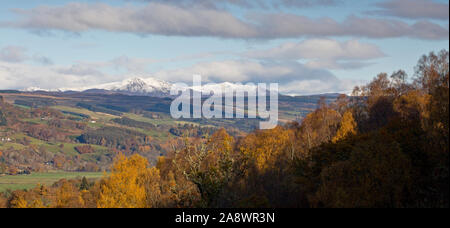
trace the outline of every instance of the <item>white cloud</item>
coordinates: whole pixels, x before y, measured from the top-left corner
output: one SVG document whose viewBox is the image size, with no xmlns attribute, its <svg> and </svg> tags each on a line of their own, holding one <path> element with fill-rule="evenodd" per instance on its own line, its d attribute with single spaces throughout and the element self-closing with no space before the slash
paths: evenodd
<svg viewBox="0 0 450 228">
<path fill-rule="evenodd" d="M 53 61 L 48 57 L 36 54 L 34 54 L 32 58 L 34 61 L 43 65 L 53 65 Z"/>
<path fill-rule="evenodd" d="M 127 0 L 129 1 L 152 2 L 161 2 L 173 4 L 186 7 L 198 7 L 218 9 L 224 8 L 228 6 L 237 6 L 243 8 L 261 8 L 265 9 L 270 8 L 281 8 L 286 7 L 290 8 L 294 7 L 297 8 L 301 8 L 319 6 L 334 6 L 340 3 L 340 0 Z"/>
<path fill-rule="evenodd" d="M 432 19 L 449 20 L 449 4 L 442 3 L 436 2 L 432 0 L 387 0 L 387 1 L 375 4 L 382 9 L 370 12 L 374 14 L 393 16 L 415 19 Z"/>
<path fill-rule="evenodd" d="M 0 62 L 0 89 L 21 89 L 31 87 L 38 87 L 48 89 L 53 89 L 70 86 L 78 86 L 96 82 L 95 78 L 90 75 L 82 76 L 71 74 L 64 74 L 50 67 L 29 65 L 20 63 L 12 63 Z"/>
<path fill-rule="evenodd" d="M 1 49 L 0 50 L 0 61 L 11 62 L 13 63 L 18 62 L 22 62 L 28 59 L 28 57 L 26 53 L 26 49 L 22 47 L 16 46 L 8 46 Z"/>
<path fill-rule="evenodd" d="M 398 20 L 372 18 L 366 17 L 350 16 L 342 22 L 338 22 L 330 18 L 313 19 L 303 16 L 288 14 L 273 14 L 271 15 L 253 15 L 254 20 L 258 21 L 263 31 L 260 35 L 267 38 L 315 36 L 323 37 L 332 36 L 350 36 L 357 37 L 380 38 L 410 37 L 412 38 L 437 40 L 442 39 L 449 39 L 448 29 L 436 24 L 426 21 L 422 21 L 411 24 Z"/>
<path fill-rule="evenodd" d="M 358 68 L 368 64 L 363 61 L 384 57 L 385 55 L 377 46 L 370 44 L 360 42 L 356 40 L 341 42 L 329 39 L 310 39 L 297 43 L 286 43 L 274 48 L 268 50 L 250 51 L 243 55 L 247 57 L 261 59 L 284 60 L 308 60 L 307 65 L 311 67 L 332 69 L 339 68 Z"/>
<path fill-rule="evenodd" d="M 13 11 L 20 16 L 17 21 L 2 23 L 4 26 L 24 28 L 38 33 L 54 31 L 62 31 L 79 33 L 92 30 L 99 30 L 130 33 L 141 35 L 193 36 L 199 37 L 203 36 L 214 37 L 244 39 L 266 39 L 291 38 L 317 36 L 348 36 L 378 38 L 407 37 L 422 39 L 448 39 L 448 29 L 434 23 L 426 21 L 409 24 L 399 20 L 361 17 L 351 16 L 342 22 L 327 18 L 313 19 L 295 14 L 275 13 L 271 14 L 263 13 L 256 13 L 243 20 L 224 10 L 205 8 L 191 8 L 168 4 L 158 3 L 149 3 L 144 6 L 113 6 L 106 4 L 70 3 L 65 5 L 56 7 L 42 6 L 31 9 L 17 9 Z"/>
<path fill-rule="evenodd" d="M 38 31 L 43 30 L 60 30 L 79 33 L 93 29 L 97 29 L 109 31 L 126 32 L 135 33 L 141 35 L 153 34 L 170 35 L 195 36 L 211 36 L 236 37 L 240 34 L 251 33 L 250 27 L 227 12 L 208 9 L 193 9 L 189 10 L 177 6 L 155 3 L 151 3 L 143 7 L 132 6 L 116 7 L 105 4 L 101 4 L 69 3 L 61 7 L 54 7 L 42 6 L 30 10 L 16 9 L 15 12 L 23 17 L 23 20 L 10 25 Z"/>
<path fill-rule="evenodd" d="M 330 93 L 339 93 L 350 94 L 355 86 L 361 84 L 361 81 L 353 80 L 341 80 L 330 82 L 318 80 L 305 80 L 301 81 L 294 81 L 287 83 L 285 83 L 280 86 L 280 93 L 290 95 L 310 95 Z"/>
<path fill-rule="evenodd" d="M 193 66 L 182 69 L 172 70 L 166 70 L 153 73 L 137 74 L 141 77 L 153 77 L 172 82 L 192 82 L 192 75 L 197 74 L 201 74 L 205 82 L 252 82 L 256 83 L 261 82 L 274 82 L 280 84 L 280 91 L 285 94 L 312 94 L 332 92 L 338 92 L 350 90 L 356 83 L 345 83 L 326 70 L 313 69 L 296 62 L 286 62 L 282 63 L 264 62 L 242 60 L 226 61 L 200 63 Z M 46 89 L 77 88 L 81 88 L 110 82 L 121 81 L 129 76 L 131 72 L 127 72 L 120 74 L 106 74 L 91 65 L 76 64 L 72 66 L 39 66 L 22 63 L 9 63 L 0 61 L 0 89 L 23 89 L 31 87 Z"/>
<path fill-rule="evenodd" d="M 94 67 L 87 65 L 79 64 L 75 64 L 69 67 L 63 67 L 57 68 L 54 70 L 58 73 L 65 75 L 87 76 L 101 76 L 104 74 L 98 70 Z"/>
<path fill-rule="evenodd" d="M 0 50 L 0 61 L 2 61 L 12 63 L 21 63 L 30 60 L 43 65 L 52 65 L 53 63 L 51 59 L 47 57 L 38 54 L 34 54 L 32 55 L 28 54 L 28 50 L 26 48 L 19 46 L 7 46 L 1 49 Z"/>
<path fill-rule="evenodd" d="M 127 56 L 121 56 L 110 61 L 111 66 L 118 68 L 123 68 L 131 72 L 145 72 L 150 64 L 160 62 L 159 60 L 148 58 L 131 58 Z"/>
<path fill-rule="evenodd" d="M 299 95 L 324 93 L 333 92 L 347 92 L 360 82 L 341 81 L 329 71 L 321 69 L 313 69 L 297 62 L 289 61 L 280 63 L 270 62 L 263 62 L 243 60 L 207 62 L 197 64 L 193 66 L 181 69 L 161 71 L 157 72 L 151 75 L 157 78 L 174 82 L 183 82 L 188 83 L 192 82 L 192 75 L 201 75 L 204 82 L 226 82 L 243 83 L 250 82 L 279 83 L 280 87 L 280 92 L 284 94 L 295 94 Z"/>
<path fill-rule="evenodd" d="M 376 46 L 353 40 L 340 42 L 328 39 L 311 39 L 296 43 L 285 43 L 273 49 L 243 53 L 244 60 L 208 61 L 198 63 L 188 67 L 169 70 L 162 70 L 149 74 L 148 65 L 155 63 L 161 63 L 196 58 L 200 59 L 213 53 L 200 54 L 189 57 L 185 56 L 169 59 L 134 58 L 123 56 L 106 61 L 90 62 L 84 62 L 80 61 L 68 66 L 34 66 L 23 63 L 14 63 L 0 62 L 0 89 L 19 89 L 31 87 L 37 87 L 45 89 L 72 88 L 77 88 L 124 80 L 129 74 L 142 75 L 139 77 L 153 77 L 171 82 L 192 82 L 192 75 L 201 74 L 205 82 L 238 82 L 243 83 L 252 82 L 279 83 L 281 92 L 287 94 L 309 94 L 331 92 L 340 92 L 349 90 L 358 83 L 344 82 L 333 75 L 328 69 L 351 69 L 361 67 L 367 64 L 366 60 L 376 59 L 385 55 Z M 303 65 L 297 60 L 307 60 Z"/>
<path fill-rule="evenodd" d="M 37 65 L 24 62 L 22 63 L 16 62 L 16 63 L 0 61 L 0 89 L 23 89 L 31 87 L 36 87 L 44 89 L 49 89 L 72 88 L 89 86 L 114 81 L 122 80 L 124 76 L 123 74 L 105 74 L 102 70 L 102 66 L 95 64 L 88 64 L 78 63 L 70 66 L 52 65 Z"/>
</svg>

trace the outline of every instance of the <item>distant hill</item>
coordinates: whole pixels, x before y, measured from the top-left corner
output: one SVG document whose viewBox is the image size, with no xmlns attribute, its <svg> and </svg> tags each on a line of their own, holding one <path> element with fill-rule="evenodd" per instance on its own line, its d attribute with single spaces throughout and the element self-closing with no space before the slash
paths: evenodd
<svg viewBox="0 0 450 228">
<path fill-rule="evenodd" d="M 135 96 L 166 97 L 174 97 L 169 93 L 174 84 L 166 81 L 153 78 L 147 78 L 135 77 L 118 82 L 115 82 L 78 88 L 69 88 L 45 89 L 33 87 L 22 90 L 22 92 L 33 92 L 31 93 L 42 92 L 61 93 L 72 94 L 78 92 L 94 94 L 121 94 Z M 256 86 L 239 84 L 238 83 L 222 82 L 224 83 L 208 84 L 204 84 L 201 88 L 189 86 L 185 87 L 178 87 L 182 90 L 193 90 L 202 92 L 204 96 L 212 91 L 217 91 L 221 89 L 243 90 L 255 88 Z M 305 97 L 338 97 L 334 92 L 329 94 L 317 95 L 311 95 Z M 10 91 L 11 93 L 18 91 Z"/>
</svg>

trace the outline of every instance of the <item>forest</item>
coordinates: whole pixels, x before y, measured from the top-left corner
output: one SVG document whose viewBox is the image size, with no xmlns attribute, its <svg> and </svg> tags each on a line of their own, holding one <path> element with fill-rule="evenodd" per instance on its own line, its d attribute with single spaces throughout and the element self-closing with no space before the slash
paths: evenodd
<svg viewBox="0 0 450 228">
<path fill-rule="evenodd" d="M 291 122 L 270 130 L 256 130 L 247 134 L 232 134 L 224 128 L 212 132 L 208 129 L 203 133 L 185 135 L 181 130 L 169 128 L 176 136 L 160 147 L 166 148 L 154 163 L 140 152 L 155 146 L 150 138 L 137 129 L 120 130 L 111 126 L 85 130 L 86 126 L 50 109 L 36 109 L 27 113 L 16 112 L 1 100 L 0 125 L 23 130 L 26 135 L 45 141 L 59 141 L 64 140 L 114 149 L 114 153 L 103 157 L 115 161 L 101 180 L 82 178 L 67 180 L 63 179 L 50 186 L 41 185 L 29 190 L 8 191 L 0 195 L 0 207 L 17 208 L 449 208 L 449 51 L 443 50 L 438 53 L 431 53 L 420 58 L 411 78 L 402 69 L 391 74 L 380 73 L 370 83 L 355 88 L 351 96 L 341 95 L 331 104 L 324 99 L 319 101 L 316 110 L 310 113 L 300 122 Z M 51 121 L 50 127 L 38 127 L 40 123 L 7 125 L 16 119 L 33 117 L 54 119 L 59 116 L 60 121 Z M 152 129 L 159 126 L 143 124 L 127 119 L 115 119 L 116 124 Z M 78 144 L 77 151 L 83 156 L 95 153 L 93 148 Z M 40 154 L 38 149 L 28 152 L 43 161 L 50 155 Z M 65 137 L 79 134 L 79 139 Z M 5 154 L 0 154 L 0 160 L 5 161 Z M 7 158 L 12 158 L 18 154 L 9 154 Z M 201 132 L 191 125 L 192 131 Z M 101 136 L 107 134 L 112 136 L 107 138 Z"/>
</svg>

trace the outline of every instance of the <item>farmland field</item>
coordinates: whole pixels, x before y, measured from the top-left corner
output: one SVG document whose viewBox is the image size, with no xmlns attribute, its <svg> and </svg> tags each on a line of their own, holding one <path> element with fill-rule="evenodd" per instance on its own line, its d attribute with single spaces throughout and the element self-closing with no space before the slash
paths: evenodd
<svg viewBox="0 0 450 228">
<path fill-rule="evenodd" d="M 17 190 L 30 189 L 35 187 L 39 184 L 49 186 L 58 181 L 62 179 L 72 179 L 85 177 L 88 179 L 98 179 L 103 177 L 104 173 L 100 172 L 50 172 L 46 173 L 35 173 L 28 175 L 6 176 L 0 176 L 0 192 L 3 192 L 7 190 Z"/>
</svg>

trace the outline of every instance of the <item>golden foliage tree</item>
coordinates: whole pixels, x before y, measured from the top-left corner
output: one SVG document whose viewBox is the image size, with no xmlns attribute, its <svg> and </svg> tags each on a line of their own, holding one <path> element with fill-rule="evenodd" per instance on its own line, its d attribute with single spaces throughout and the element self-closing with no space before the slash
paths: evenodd
<svg viewBox="0 0 450 228">
<path fill-rule="evenodd" d="M 223 189 L 225 185 L 231 181 L 233 175 L 234 161 L 233 151 L 234 139 L 227 133 L 225 129 L 221 129 L 215 133 L 208 139 L 206 141 L 186 142 L 186 146 L 181 151 L 176 151 L 175 156 L 173 161 L 178 172 L 181 172 L 187 180 L 193 183 L 197 186 L 199 192 L 202 197 L 203 201 L 201 206 L 211 206 Z"/>
<path fill-rule="evenodd" d="M 291 131 L 287 130 L 282 127 L 278 127 L 271 130 L 263 131 L 259 131 L 246 137 L 240 144 L 240 149 L 243 156 L 249 163 L 253 163 L 259 171 L 263 172 L 268 169 L 276 168 L 277 164 L 276 162 L 280 160 L 280 159 L 287 160 L 291 158 L 291 145 L 293 134 Z"/>
<path fill-rule="evenodd" d="M 335 142 L 336 142 L 345 138 L 349 136 L 349 135 L 353 135 L 357 133 L 356 132 L 357 125 L 355 121 L 351 112 L 350 111 L 346 111 L 343 116 L 341 121 L 340 126 L 335 137 L 334 137 L 332 141 Z"/>
<path fill-rule="evenodd" d="M 79 208 L 83 207 L 84 202 L 78 190 L 73 184 L 68 181 L 64 180 L 62 180 L 62 184 L 60 188 L 57 190 L 56 197 L 56 203 L 55 207 L 58 208 Z"/>
<path fill-rule="evenodd" d="M 29 208 L 27 200 L 25 198 L 25 193 L 20 191 L 15 191 L 17 192 L 14 192 L 9 203 L 9 207 L 12 208 Z"/>
<path fill-rule="evenodd" d="M 107 178 L 101 186 L 100 197 L 97 203 L 98 208 L 142 208 L 146 207 L 146 191 L 143 179 L 149 172 L 148 161 L 144 158 L 138 155 L 134 155 L 128 158 L 123 155 L 119 155 L 112 168 L 110 176 Z"/>
</svg>

